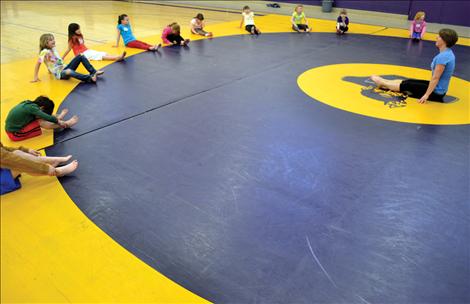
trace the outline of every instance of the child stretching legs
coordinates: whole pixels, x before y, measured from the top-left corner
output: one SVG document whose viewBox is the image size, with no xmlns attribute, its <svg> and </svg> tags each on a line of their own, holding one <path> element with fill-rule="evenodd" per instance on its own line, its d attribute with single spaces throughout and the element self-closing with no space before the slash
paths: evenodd
<svg viewBox="0 0 470 304">
<path fill-rule="evenodd" d="M 132 33 L 132 30 L 130 24 L 128 15 L 124 14 L 118 16 L 117 37 L 115 48 L 119 46 L 120 37 L 122 36 L 124 43 L 126 47 L 136 48 L 151 51 L 157 51 L 161 47 L 161 43 L 153 46 L 141 41 L 137 40 Z"/>
<path fill-rule="evenodd" d="M 205 23 L 204 22 L 204 18 L 203 14 L 199 13 L 191 20 L 190 25 L 192 34 L 195 34 L 207 37 L 211 37 L 213 36 L 212 32 L 208 32 L 204 30 Z"/>
<path fill-rule="evenodd" d="M 39 96 L 33 101 L 26 100 L 13 107 L 8 114 L 5 123 L 5 130 L 10 139 L 14 141 L 19 141 L 38 136 L 42 134 L 41 128 L 48 129 L 70 128 L 78 122 L 78 116 L 74 116 L 67 120 L 63 120 L 68 111 L 67 109 L 62 110 L 58 115 L 52 115 L 54 108 L 54 102 L 47 97 L 43 96 Z"/>
<path fill-rule="evenodd" d="M 190 40 L 189 39 L 185 39 L 181 36 L 180 31 L 180 26 L 175 22 L 170 24 L 166 27 L 165 28 L 162 33 L 162 40 L 165 44 L 180 45 L 184 46 L 188 45 L 188 44 Z"/>
<path fill-rule="evenodd" d="M 89 49 L 85 46 L 83 36 L 81 32 L 80 27 L 77 23 L 71 23 L 68 27 L 68 47 L 64 54 L 61 58 L 65 58 L 70 51 L 72 50 L 75 56 L 82 54 L 89 60 L 107 60 L 122 61 L 126 54 L 126 50 L 120 55 L 110 55 L 105 52 L 102 52 Z"/>
<path fill-rule="evenodd" d="M 256 26 L 254 20 L 254 14 L 251 10 L 249 6 L 244 6 L 242 10 L 242 17 L 240 25 L 240 29 L 244 23 L 245 25 L 245 29 L 252 35 L 258 35 L 262 32 Z"/>
<path fill-rule="evenodd" d="M 1 163 L 1 168 L 10 170 L 13 178 L 17 178 L 22 173 L 26 173 L 35 176 L 42 176 L 46 175 L 51 176 L 63 176 L 71 173 L 77 169 L 79 161 L 75 160 L 64 166 L 59 167 L 60 164 L 68 162 L 72 156 L 70 155 L 63 157 L 53 157 L 43 156 L 37 151 L 23 147 L 17 148 L 9 148 L 0 143 Z"/>
<path fill-rule="evenodd" d="M 420 11 L 416 13 L 415 17 L 410 26 L 410 32 L 409 37 L 416 40 L 421 40 L 426 32 L 426 22 L 424 21 L 425 17 L 425 12 L 421 11 Z"/>
<path fill-rule="evenodd" d="M 307 19 L 304 12 L 303 11 L 303 5 L 299 4 L 295 8 L 294 12 L 293 12 L 291 21 L 293 30 L 300 32 L 300 31 L 309 32 L 310 30 Z"/>
<path fill-rule="evenodd" d="M 38 77 L 39 70 L 41 63 L 45 64 L 49 72 L 54 75 L 57 79 L 68 79 L 72 77 L 85 82 L 96 82 L 97 76 L 103 74 L 104 72 L 100 70 L 97 71 L 90 63 L 86 57 L 82 55 L 75 56 L 69 64 L 65 66 L 63 60 L 58 53 L 55 47 L 55 37 L 51 34 L 43 34 L 40 38 L 40 53 L 39 58 L 35 66 L 33 82 L 37 82 L 41 80 Z M 90 74 L 87 75 L 76 72 L 76 70 L 81 62 Z"/>
</svg>

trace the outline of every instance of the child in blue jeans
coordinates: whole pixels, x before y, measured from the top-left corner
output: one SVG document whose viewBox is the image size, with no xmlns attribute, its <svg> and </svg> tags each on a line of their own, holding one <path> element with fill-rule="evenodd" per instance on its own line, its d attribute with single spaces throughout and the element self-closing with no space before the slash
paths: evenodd
<svg viewBox="0 0 470 304">
<path fill-rule="evenodd" d="M 40 38 L 40 53 L 39 58 L 35 66 L 33 82 L 40 81 L 38 74 L 41 63 L 44 63 L 47 67 L 49 72 L 54 75 L 56 79 L 68 79 L 72 77 L 85 82 L 96 82 L 97 76 L 103 74 L 104 72 L 100 70 L 97 71 L 90 63 L 84 55 L 77 55 L 68 65 L 64 65 L 63 60 L 58 53 L 55 47 L 55 40 L 53 34 L 43 34 Z M 76 70 L 81 63 L 86 68 L 89 73 L 88 75 L 76 72 Z"/>
</svg>

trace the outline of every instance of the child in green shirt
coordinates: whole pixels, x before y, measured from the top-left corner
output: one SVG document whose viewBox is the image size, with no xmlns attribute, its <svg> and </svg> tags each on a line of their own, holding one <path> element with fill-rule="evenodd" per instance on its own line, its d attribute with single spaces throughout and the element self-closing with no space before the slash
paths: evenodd
<svg viewBox="0 0 470 304">
<path fill-rule="evenodd" d="M 309 32 L 310 30 L 307 19 L 304 12 L 303 11 L 303 5 L 298 4 L 295 8 L 294 12 L 293 12 L 291 21 L 293 30 L 297 31 L 298 32 L 304 31 L 305 32 Z"/>
<path fill-rule="evenodd" d="M 16 141 L 27 139 L 41 134 L 41 128 L 50 129 L 69 128 L 75 125 L 78 121 L 78 117 L 74 116 L 68 120 L 63 120 L 68 111 L 67 109 L 62 110 L 60 114 L 56 115 L 52 115 L 54 108 L 54 102 L 47 97 L 43 96 L 39 96 L 33 101 L 26 100 L 20 103 L 11 109 L 6 119 L 5 129 L 7 134 L 11 140 Z"/>
</svg>

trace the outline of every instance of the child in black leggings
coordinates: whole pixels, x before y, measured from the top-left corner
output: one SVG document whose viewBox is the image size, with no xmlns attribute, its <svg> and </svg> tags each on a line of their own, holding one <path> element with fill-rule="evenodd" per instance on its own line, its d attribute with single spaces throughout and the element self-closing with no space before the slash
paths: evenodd
<svg viewBox="0 0 470 304">
<path fill-rule="evenodd" d="M 169 43 L 169 44 L 186 46 L 189 42 L 190 41 L 189 39 L 185 39 L 181 36 L 180 31 L 180 25 L 176 23 L 173 23 L 169 29 L 167 27 L 164 31 L 162 38 L 165 43 Z"/>
<path fill-rule="evenodd" d="M 251 10 L 249 6 L 244 6 L 242 12 L 242 17 L 240 25 L 240 29 L 244 23 L 245 25 L 245 29 L 252 35 L 258 35 L 262 32 L 256 26 L 254 20 L 254 14 Z"/>
</svg>

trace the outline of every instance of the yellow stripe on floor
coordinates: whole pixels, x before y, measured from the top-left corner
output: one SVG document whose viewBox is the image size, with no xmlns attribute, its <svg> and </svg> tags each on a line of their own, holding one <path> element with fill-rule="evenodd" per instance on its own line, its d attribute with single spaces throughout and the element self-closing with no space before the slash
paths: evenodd
<svg viewBox="0 0 470 304">
<path fill-rule="evenodd" d="M 169 303 L 202 303 L 206 301 L 168 279 L 131 254 L 102 231 L 81 212 L 66 193 L 56 178 L 48 177 L 32 177 L 25 175 L 21 179 L 23 186 L 21 190 L 2 196 L 1 201 L 1 301 L 5 303 L 12 302 L 151 302 Z M 30 83 L 37 58 L 33 58 L 1 65 L 1 140 L 7 146 L 18 146 L 7 138 L 4 131 L 4 121 L 9 110 L 24 99 L 33 99 L 39 95 L 47 95 L 56 102 L 56 109 L 79 82 L 75 80 L 62 81 L 56 80 L 41 66 L 40 83 Z M 263 33 L 291 32 L 290 16 L 268 15 L 254 18 Z M 395 37 L 407 37 L 407 30 L 387 29 L 383 27 L 351 23 L 350 34 L 372 34 Z M 208 26 L 206 30 L 214 32 L 215 38 L 225 36 L 247 34 L 244 28 L 239 27 L 241 16 L 234 15 L 234 21 Z M 46 147 L 53 144 L 53 133 L 46 131 L 43 136 L 21 142 L 22 145 L 37 149 Z M 335 32 L 335 21 L 330 20 L 308 19 L 314 32 Z M 114 54 L 121 53 L 125 48 L 113 48 L 108 44 L 92 48 Z M 152 44 L 160 40 L 160 29 L 156 29 L 157 34 L 141 39 Z M 190 35 L 187 27 L 183 26 L 183 36 L 196 40 L 202 37 Z M 99 69 L 112 62 L 92 62 Z M 469 45 L 468 38 L 461 38 L 459 44 Z M 435 34 L 427 33 L 425 39 L 434 40 Z M 139 50 L 127 49 L 129 55 L 140 53 Z M 62 36 L 56 36 L 56 39 L 67 39 Z"/>
</svg>

